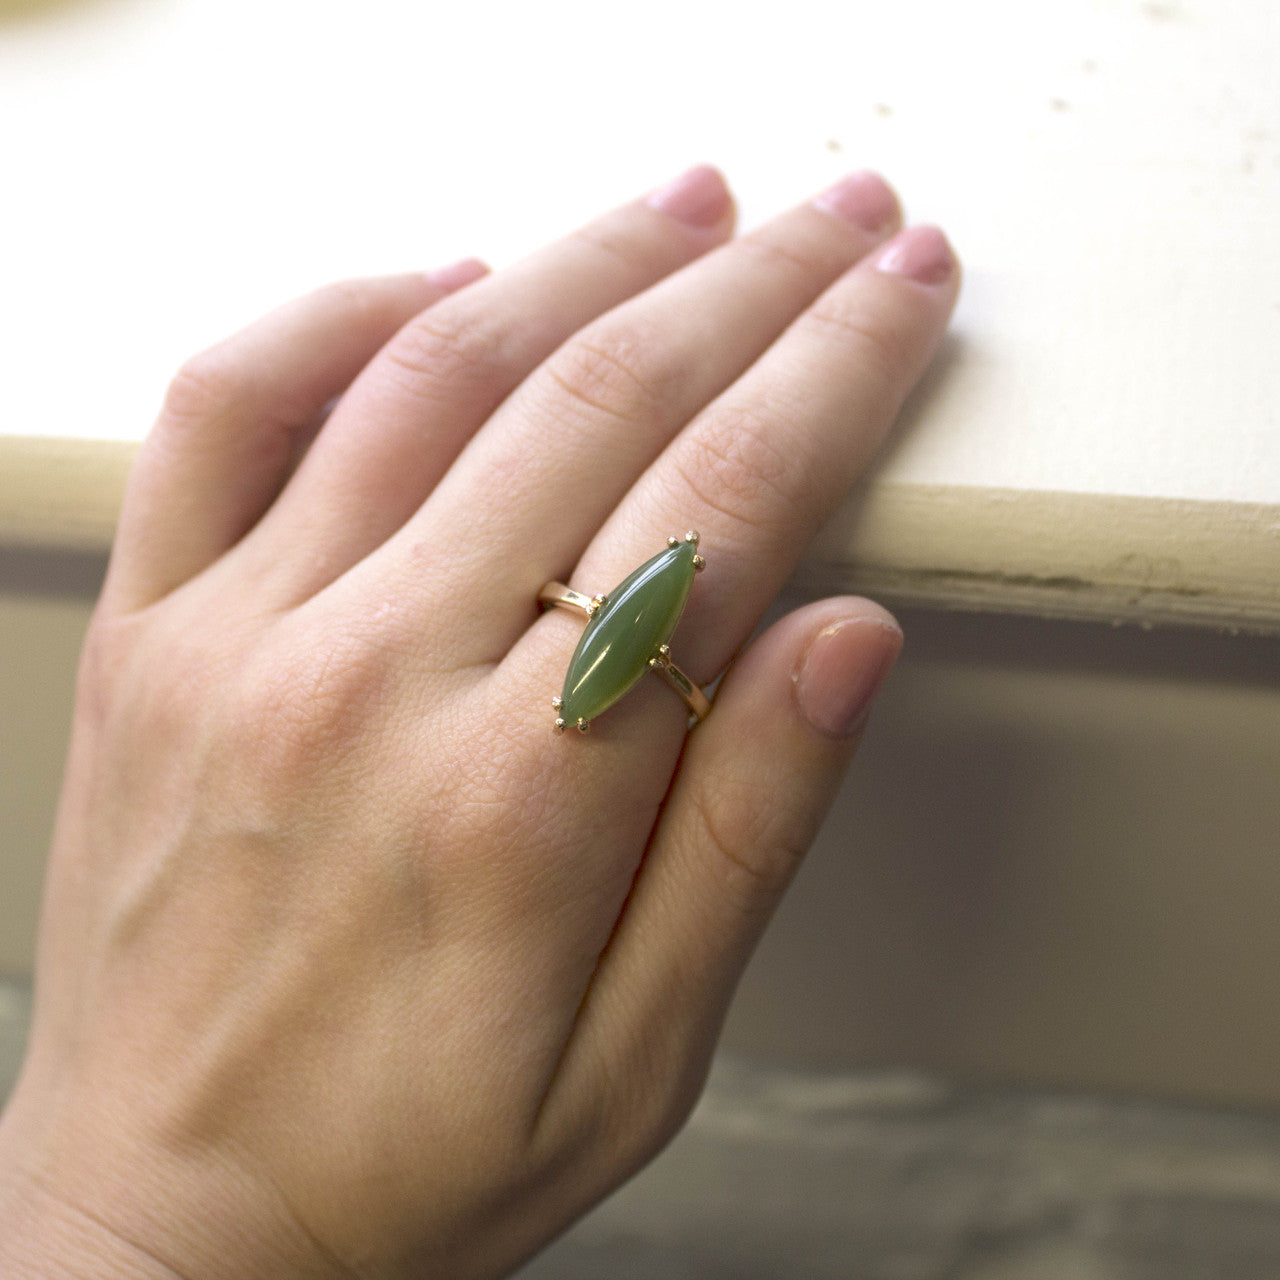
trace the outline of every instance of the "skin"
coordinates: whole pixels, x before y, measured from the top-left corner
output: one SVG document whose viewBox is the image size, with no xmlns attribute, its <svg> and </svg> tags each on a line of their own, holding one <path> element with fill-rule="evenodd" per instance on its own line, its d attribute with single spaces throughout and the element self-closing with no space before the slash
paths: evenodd
<svg viewBox="0 0 1280 1280">
<path fill-rule="evenodd" d="M 715 171 L 700 170 L 661 194 L 628 203 L 515 266 L 345 282 L 288 305 L 183 367 L 132 472 L 108 577 L 83 651 L 73 738 L 46 888 L 30 1053 L 0 1128 L 0 1271 L 10 1277 L 492 1277 L 507 1273 L 642 1165 L 675 1133 L 697 1097 L 733 987 L 853 757 L 869 701 L 902 642 L 888 613 L 852 596 L 805 604 L 743 648 L 808 541 L 877 448 L 938 344 L 958 290 L 958 271 L 940 232 L 898 229 L 897 202 L 879 180 L 865 176 L 734 241 L 732 201 Z M 553 734 L 551 705 L 583 623 L 534 602 L 547 579 L 602 592 L 687 528 L 699 530 L 706 560 L 672 645 L 676 662 L 701 684 L 728 668 L 709 718 L 686 737 L 684 706 L 651 677 L 580 736 Z"/>
</svg>

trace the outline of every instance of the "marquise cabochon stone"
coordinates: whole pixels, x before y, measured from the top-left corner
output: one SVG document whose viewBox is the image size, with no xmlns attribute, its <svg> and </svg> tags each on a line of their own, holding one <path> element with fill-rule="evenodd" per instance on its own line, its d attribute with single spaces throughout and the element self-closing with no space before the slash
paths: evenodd
<svg viewBox="0 0 1280 1280">
<path fill-rule="evenodd" d="M 695 575 L 696 543 L 684 540 L 647 560 L 610 592 L 596 616 L 588 621 L 568 667 L 562 694 L 562 707 L 558 713 L 569 726 L 593 719 L 627 693 L 648 670 L 650 661 L 670 638 L 683 612 Z"/>
</svg>

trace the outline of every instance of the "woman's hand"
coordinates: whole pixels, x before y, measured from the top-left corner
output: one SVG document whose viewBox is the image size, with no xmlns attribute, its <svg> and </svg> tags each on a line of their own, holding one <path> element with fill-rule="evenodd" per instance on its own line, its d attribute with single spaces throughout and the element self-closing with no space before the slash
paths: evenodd
<svg viewBox="0 0 1280 1280">
<path fill-rule="evenodd" d="M 108 579 L 84 649 L 72 748 L 48 879 L 30 1056 L 0 1132 L 0 1255 L 6 1275 L 237 1277 L 496 1276 L 509 1270 L 640 1166 L 676 1131 L 697 1096 L 734 983 L 844 774 L 869 702 L 902 641 L 890 616 L 859 598 L 827 599 L 792 612 L 735 658 L 815 532 L 874 452 L 937 345 L 958 290 L 957 268 L 939 231 L 898 229 L 897 202 L 880 180 L 864 174 L 731 243 L 732 201 L 715 171 L 702 168 L 495 275 L 480 265 L 332 286 L 276 312 L 181 370 L 131 477 Z M 700 684 L 729 668 L 708 718 L 686 738 L 686 708 L 661 681 L 646 679 L 584 736 L 552 733 L 552 707 L 583 622 L 535 601 L 550 578 L 598 594 L 689 528 L 707 557 L 672 645 L 675 661 Z"/>
</svg>

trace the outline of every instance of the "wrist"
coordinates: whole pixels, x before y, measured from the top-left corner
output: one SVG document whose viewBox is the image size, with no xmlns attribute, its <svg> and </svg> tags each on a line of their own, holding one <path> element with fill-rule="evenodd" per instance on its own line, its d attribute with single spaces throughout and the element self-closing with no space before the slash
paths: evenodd
<svg viewBox="0 0 1280 1280">
<path fill-rule="evenodd" d="M 74 1148 L 62 1140 L 72 1126 L 23 1123 L 30 1111 L 12 1104 L 0 1120 L 0 1275 L 6 1280 L 229 1280 L 329 1280 L 335 1271 L 297 1224 L 278 1214 L 268 1188 L 251 1183 L 243 1173 L 205 1152 L 195 1158 L 89 1136 L 85 1125 Z"/>
</svg>

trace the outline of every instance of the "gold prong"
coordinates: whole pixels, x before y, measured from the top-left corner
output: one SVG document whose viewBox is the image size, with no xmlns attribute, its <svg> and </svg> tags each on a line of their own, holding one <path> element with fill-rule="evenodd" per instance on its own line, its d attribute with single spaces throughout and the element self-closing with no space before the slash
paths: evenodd
<svg viewBox="0 0 1280 1280">
<path fill-rule="evenodd" d="M 670 661 L 670 645 L 664 644 L 660 646 L 658 651 L 659 655 L 664 661 Z"/>
<path fill-rule="evenodd" d="M 589 721 L 580 717 L 577 722 L 577 728 L 580 733 L 587 733 L 589 729 Z"/>
<path fill-rule="evenodd" d="M 552 708 L 557 711 L 561 710 L 563 706 L 563 701 L 562 697 L 556 696 L 551 701 Z"/>
<path fill-rule="evenodd" d="M 700 535 L 697 531 L 691 530 L 686 533 L 684 541 L 697 545 L 700 539 Z"/>
<path fill-rule="evenodd" d="M 607 596 L 603 595 L 596 595 L 591 600 L 587 606 L 587 613 L 589 618 L 594 618 L 607 601 Z"/>
<path fill-rule="evenodd" d="M 667 540 L 667 544 L 669 548 L 674 548 L 680 545 L 680 540 L 674 536 L 669 536 Z"/>
<path fill-rule="evenodd" d="M 695 571 L 700 572 L 706 568 L 706 559 L 700 555 L 695 555 L 692 561 L 693 567 Z"/>
<path fill-rule="evenodd" d="M 562 717 L 557 717 L 554 723 L 555 732 L 559 734 L 563 734 L 566 728 L 566 722 Z"/>
<path fill-rule="evenodd" d="M 660 669 L 663 665 L 661 659 L 655 656 L 655 657 L 650 658 L 648 664 L 651 669 Z"/>
</svg>

